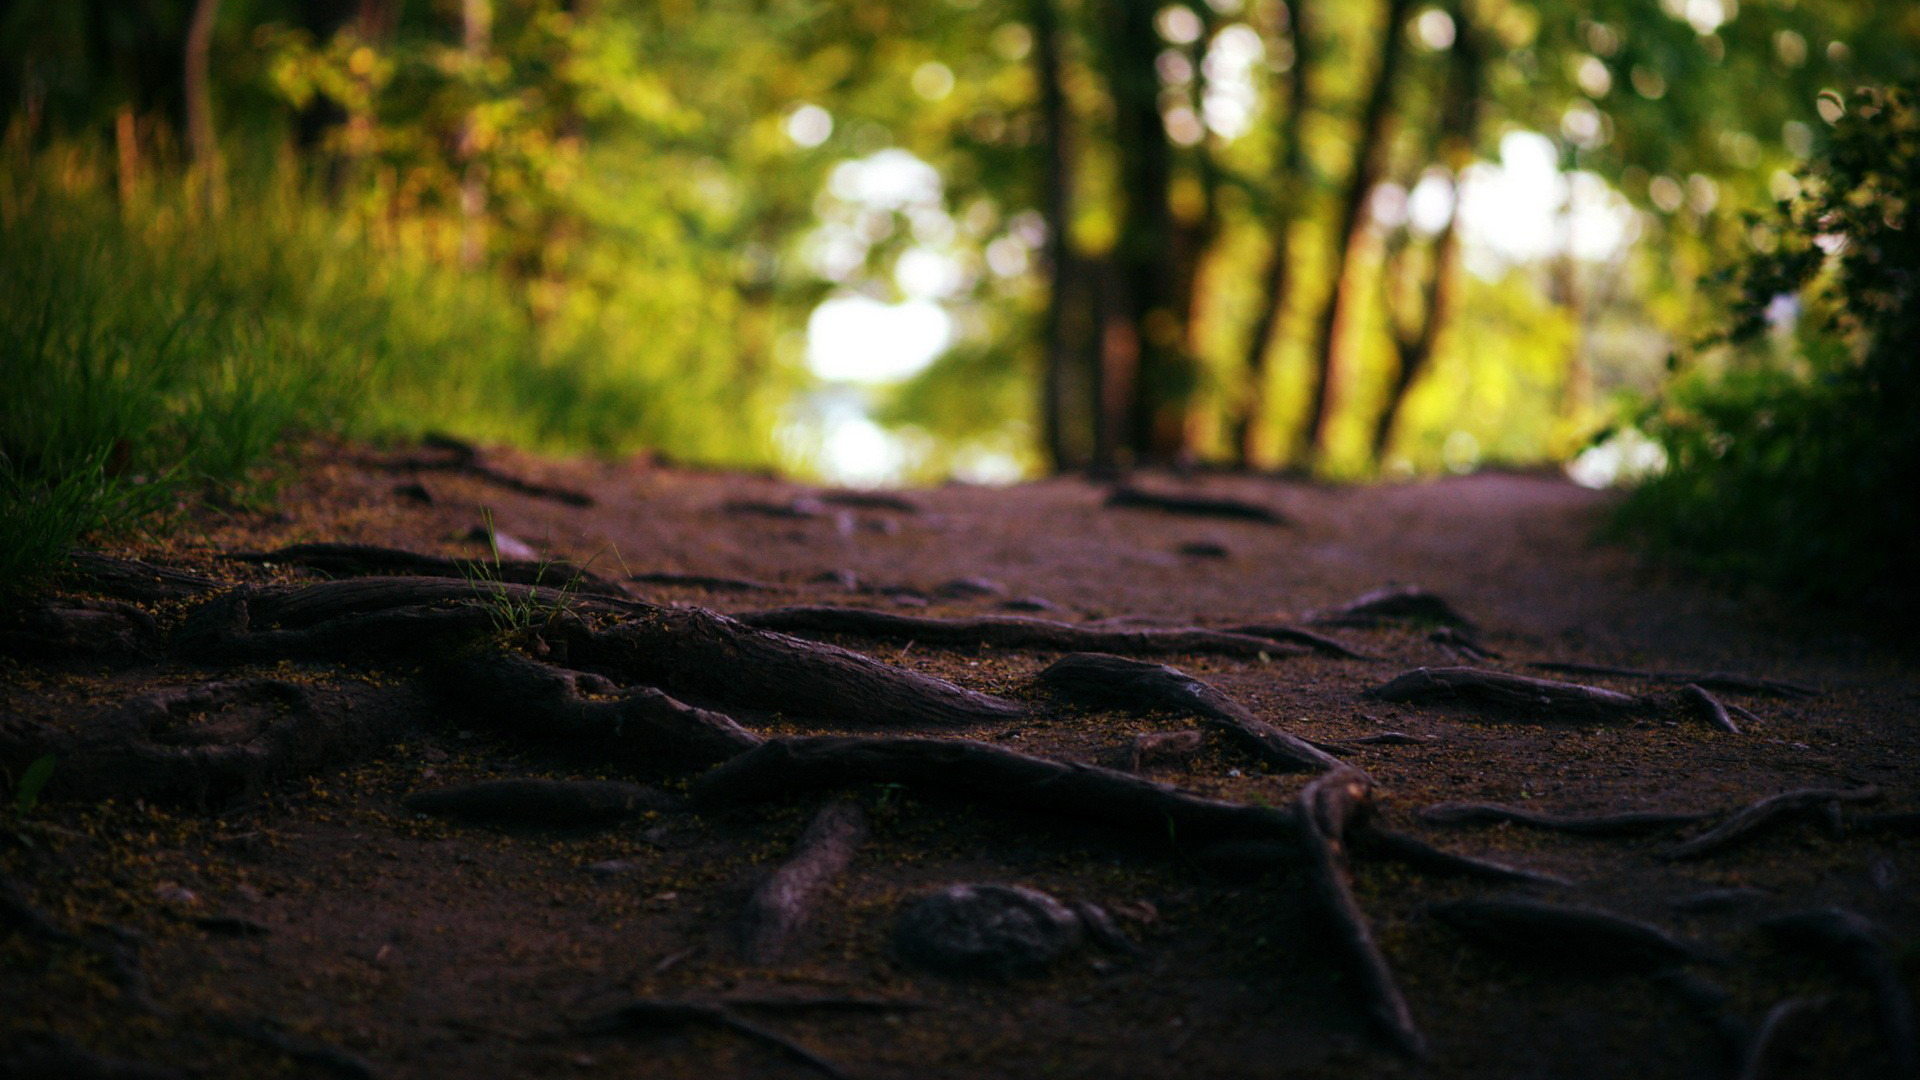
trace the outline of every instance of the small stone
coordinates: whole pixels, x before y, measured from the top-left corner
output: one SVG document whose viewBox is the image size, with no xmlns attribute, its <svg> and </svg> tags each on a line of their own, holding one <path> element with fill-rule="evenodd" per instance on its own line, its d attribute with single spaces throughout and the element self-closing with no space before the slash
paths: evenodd
<svg viewBox="0 0 1920 1080">
<path fill-rule="evenodd" d="M 1055 605 L 1044 598 L 1037 596 L 1024 596 L 1010 599 L 1002 602 L 999 606 L 1005 611 L 1038 612 L 1055 610 Z"/>
<path fill-rule="evenodd" d="M 1081 944 L 1085 932 L 1080 918 L 1073 910 L 1048 894 L 1027 887 L 986 884 L 956 884 L 909 903 L 902 911 L 892 937 L 895 950 L 904 962 L 950 975 L 1001 978 L 1040 973 Z"/>
<path fill-rule="evenodd" d="M 184 907 L 196 905 L 199 901 L 197 894 L 190 890 L 175 883 L 168 882 L 157 886 L 154 897 L 163 903 Z"/>
<path fill-rule="evenodd" d="M 628 860 L 613 859 L 596 862 L 585 866 L 586 871 L 600 877 L 609 878 L 629 873 L 641 869 L 641 864 Z"/>
<path fill-rule="evenodd" d="M 1004 595 L 1007 591 L 1005 586 L 993 580 L 980 577 L 965 577 L 946 581 L 935 590 L 939 596 L 951 598 L 967 598 Z"/>
<path fill-rule="evenodd" d="M 1185 763 L 1191 761 L 1203 747 L 1203 736 L 1196 730 L 1173 732 L 1153 732 L 1136 736 L 1129 745 L 1128 759 L 1130 767 L 1134 772 L 1153 765 Z"/>
<path fill-rule="evenodd" d="M 421 758 L 427 762 L 436 764 L 443 763 L 449 760 L 449 755 L 443 750 L 436 747 L 427 747 L 421 751 Z"/>
<path fill-rule="evenodd" d="M 901 593 L 891 596 L 891 602 L 897 606 L 915 608 L 924 608 L 930 605 L 928 598 L 920 595 L 908 593 Z"/>
</svg>

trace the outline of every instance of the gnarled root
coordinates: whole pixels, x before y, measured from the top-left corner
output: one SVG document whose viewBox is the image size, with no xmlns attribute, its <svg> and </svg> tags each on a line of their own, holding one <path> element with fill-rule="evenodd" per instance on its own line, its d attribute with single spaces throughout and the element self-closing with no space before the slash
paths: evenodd
<svg viewBox="0 0 1920 1080">
<path fill-rule="evenodd" d="M 947 791 L 988 805 L 1117 826 L 1130 830 L 1142 841 L 1198 847 L 1219 839 L 1291 839 L 1299 833 L 1294 814 L 1287 811 L 1213 800 L 1116 770 L 1035 757 L 974 740 L 895 737 L 810 736 L 775 739 L 710 771 L 695 781 L 690 794 L 697 807 L 722 807 L 826 788 L 877 783 L 898 783 Z"/>
<path fill-rule="evenodd" d="M 1542 714 L 1582 720 L 1604 719 L 1638 711 L 1649 707 L 1644 699 L 1592 686 L 1539 679 L 1472 667 L 1421 668 L 1403 673 L 1384 684 L 1367 691 L 1369 696 L 1392 702 L 1442 702 L 1475 705 L 1494 710 Z"/>
<path fill-rule="evenodd" d="M 1242 657 L 1303 655 L 1307 649 L 1269 637 L 1200 628 L 1128 628 L 1082 625 L 1023 616 L 978 616 L 951 618 L 905 615 L 859 608 L 828 606 L 793 606 L 735 614 L 735 618 L 747 625 L 785 633 L 843 635 L 963 647 L 986 645 L 999 648 L 1148 655 L 1186 654 Z"/>
<path fill-rule="evenodd" d="M 1039 674 L 1038 681 L 1057 692 L 1080 699 L 1108 702 L 1120 701 L 1136 707 L 1163 707 L 1192 712 L 1266 763 L 1282 769 L 1325 770 L 1342 764 L 1338 758 L 1253 716 L 1249 710 L 1210 685 L 1170 666 L 1143 662 L 1100 653 L 1075 653 L 1060 659 Z"/>
<path fill-rule="evenodd" d="M 1537 829 L 1589 836 L 1635 836 L 1675 828 L 1715 817 L 1714 812 L 1676 812 L 1642 811 L 1590 816 L 1571 816 L 1542 813 L 1515 807 L 1470 803 L 1444 803 L 1426 807 L 1417 815 L 1426 822 L 1447 825 L 1486 825 L 1510 823 Z"/>
<path fill-rule="evenodd" d="M 1370 1018 L 1400 1053 L 1415 1059 L 1424 1058 L 1427 1047 L 1352 891 L 1346 848 L 1349 831 L 1365 820 L 1372 810 L 1372 781 L 1361 771 L 1344 765 L 1315 779 L 1299 794 L 1294 807 L 1313 892 L 1358 978 Z"/>
<path fill-rule="evenodd" d="M 1879 796 L 1878 787 L 1867 785 L 1856 789 L 1804 789 L 1787 792 L 1758 801 L 1735 812 L 1714 828 L 1665 852 L 1663 858 L 1678 860 L 1702 857 L 1749 839 L 1758 832 L 1788 819 L 1816 815 L 1836 817 L 1839 803 L 1869 801 Z"/>
<path fill-rule="evenodd" d="M 817 812 L 797 842 L 793 855 L 764 881 L 751 896 L 742 920 L 742 945 L 749 963 L 768 965 L 780 962 L 790 950 L 795 938 L 810 920 L 822 894 L 846 869 L 869 830 L 863 813 L 852 803 L 834 803 Z"/>
</svg>

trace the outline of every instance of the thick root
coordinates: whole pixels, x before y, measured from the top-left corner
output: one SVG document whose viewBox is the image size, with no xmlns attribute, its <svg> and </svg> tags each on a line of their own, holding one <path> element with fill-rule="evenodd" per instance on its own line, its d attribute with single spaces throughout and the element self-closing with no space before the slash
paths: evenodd
<svg viewBox="0 0 1920 1080">
<path fill-rule="evenodd" d="M 1384 701 L 1410 703 L 1436 702 L 1474 705 L 1493 710 L 1586 720 L 1602 719 L 1647 709 L 1646 700 L 1597 687 L 1533 678 L 1473 667 L 1420 668 L 1404 673 L 1366 693 Z"/>
<path fill-rule="evenodd" d="M 1159 492 L 1151 491 L 1129 485 L 1121 485 L 1112 490 L 1105 501 L 1106 507 L 1150 509 L 1176 515 L 1220 518 L 1281 526 L 1291 525 L 1290 519 L 1274 508 L 1236 498 Z"/>
<path fill-rule="evenodd" d="M 1127 628 L 1081 625 L 1022 616 L 978 616 L 955 618 L 912 616 L 859 608 L 820 606 L 796 606 L 736 614 L 735 618 L 746 625 L 788 633 L 843 635 L 963 647 L 991 646 L 996 648 L 1145 655 L 1185 654 L 1242 657 L 1303 655 L 1307 649 L 1269 637 L 1200 628 Z"/>
<path fill-rule="evenodd" d="M 1126 703 L 1134 707 L 1162 707 L 1194 713 L 1262 761 L 1281 769 L 1319 771 L 1340 766 L 1340 760 L 1299 738 L 1279 730 L 1254 716 L 1249 710 L 1210 685 L 1169 666 L 1138 661 L 1101 653 L 1077 653 L 1061 658 L 1038 675 L 1039 682 L 1057 692 L 1083 700 Z"/>
<path fill-rule="evenodd" d="M 1714 828 L 1665 852 L 1663 858 L 1675 860 L 1698 858 L 1748 840 L 1760 831 L 1792 818 L 1819 815 L 1826 817 L 1836 815 L 1840 803 L 1869 801 L 1878 797 L 1878 787 L 1867 785 L 1856 789 L 1804 789 L 1787 792 L 1758 801 L 1735 812 Z"/>
<path fill-rule="evenodd" d="M 744 913 L 742 927 L 743 948 L 748 962 L 760 965 L 776 964 L 787 956 L 796 938 L 810 920 L 822 895 L 849 865 L 857 849 L 866 839 L 868 828 L 864 814 L 853 803 L 835 803 L 816 813 L 797 843 L 793 855 L 756 889 Z"/>
</svg>

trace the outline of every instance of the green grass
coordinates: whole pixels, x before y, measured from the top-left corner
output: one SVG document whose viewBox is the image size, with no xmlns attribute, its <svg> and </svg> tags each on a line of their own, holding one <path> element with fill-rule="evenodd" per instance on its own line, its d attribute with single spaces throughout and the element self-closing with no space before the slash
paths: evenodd
<svg viewBox="0 0 1920 1080">
<path fill-rule="evenodd" d="M 0 177 L 0 587 L 14 594 L 34 588 L 74 545 L 163 524 L 167 510 L 192 497 L 242 503 L 272 489 L 274 452 L 288 437 L 316 433 L 379 440 L 437 431 L 551 451 L 619 453 L 654 445 L 695 457 L 753 459 L 750 425 L 720 422 L 729 380 L 691 391 L 677 381 L 682 368 L 702 366 L 674 352 L 672 338 L 609 315 L 582 293 L 566 318 L 535 319 L 523 288 L 495 271 L 462 272 L 393 244 L 373 246 L 346 214 L 280 185 L 237 186 L 230 211 L 210 220 L 194 213 L 178 185 L 153 184 L 130 210 L 75 159 L 9 157 Z"/>
</svg>

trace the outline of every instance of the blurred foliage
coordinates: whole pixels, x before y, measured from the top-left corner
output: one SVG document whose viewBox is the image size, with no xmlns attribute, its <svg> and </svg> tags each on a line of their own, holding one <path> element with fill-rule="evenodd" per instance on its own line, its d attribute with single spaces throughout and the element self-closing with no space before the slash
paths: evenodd
<svg viewBox="0 0 1920 1080">
<path fill-rule="evenodd" d="M 1913 541 L 1920 522 L 1920 219 L 1920 106 L 1910 88 L 1828 99 L 1836 121 L 1826 146 L 1800 175 L 1800 193 L 1771 216 L 1748 222 L 1760 250 L 1722 280 L 1731 288 L 1731 323 L 1720 368 L 1696 367 L 1681 374 L 1636 419 L 1668 454 L 1668 469 L 1636 489 L 1619 519 L 1667 551 L 1700 565 L 1772 584 L 1811 599 L 1869 599 L 1892 606 L 1920 596 Z"/>
<path fill-rule="evenodd" d="M 0 105 L 5 121 L 0 243 L 5 379 L 0 432 L 9 505 L 44 507 L 49 538 L 140 516 L 194 484 L 245 492 L 280 437 L 301 429 L 380 437 L 433 429 L 542 447 L 823 471 L 833 417 L 872 415 L 900 435 L 898 476 L 1002 475 L 1044 468 L 1049 307 L 1075 306 L 1063 336 L 1081 367 L 1064 401 L 1077 447 L 1092 441 L 1092 360 L 1115 335 L 1111 269 L 1140 199 L 1164 201 L 1190 305 L 1142 313 L 1134 326 L 1180 353 L 1184 454 L 1227 459 L 1278 208 L 1301 208 L 1262 401 L 1269 423 L 1255 464 L 1277 464 L 1310 405 L 1314 327 L 1336 277 L 1358 282 L 1324 455 L 1290 462 L 1337 476 L 1395 475 L 1565 457 L 1601 422 L 1614 392 L 1656 385 L 1660 362 L 1709 312 L 1695 279 L 1765 241 L 1741 216 L 1769 205 L 1831 131 L 1822 100 L 1920 72 L 1920 9 L 1865 0 L 1448 0 L 1427 4 L 1193 0 L 1150 4 L 1152 33 L 1121 48 L 1114 27 L 1140 0 L 15 0 L 0 4 Z M 887 385 L 824 386 L 808 369 L 808 320 L 825 301 L 935 304 L 953 328 L 949 345 L 924 371 Z M 1458 266 L 1436 254 L 1451 190 L 1495 184 L 1527 133 L 1549 150 L 1547 234 L 1515 248 L 1487 229 L 1468 229 Z M 1394 326 L 1412 325 L 1421 289 L 1378 284 L 1397 266 L 1459 279 L 1382 459 L 1371 435 L 1395 391 Z M 1382 178 L 1343 266 L 1330 267 L 1353 174 L 1355 134 L 1388 41 L 1406 42 L 1382 131 Z M 1163 123 L 1146 141 L 1165 154 L 1165 191 L 1130 190 L 1117 85 L 1145 78 Z M 185 139 L 191 18 L 213 14 L 205 87 L 219 152 L 209 161 Z M 1476 122 L 1466 135 L 1442 127 L 1466 34 L 1485 52 Z M 1069 161 L 1065 218 L 1052 220 L 1048 161 Z M 1625 244 L 1569 244 L 1574 229 L 1624 229 Z M 1057 234 L 1080 278 L 1059 278 L 1046 253 Z M 1296 115 L 1287 76 L 1305 63 L 1311 96 Z M 1035 27 L 1052 21 L 1055 69 L 1042 71 Z M 1281 167 L 1291 131 L 1302 134 L 1303 169 Z M 1043 109 L 1049 77 L 1062 93 L 1061 127 Z M 1425 216 L 1392 212 L 1434 188 Z"/>
</svg>

